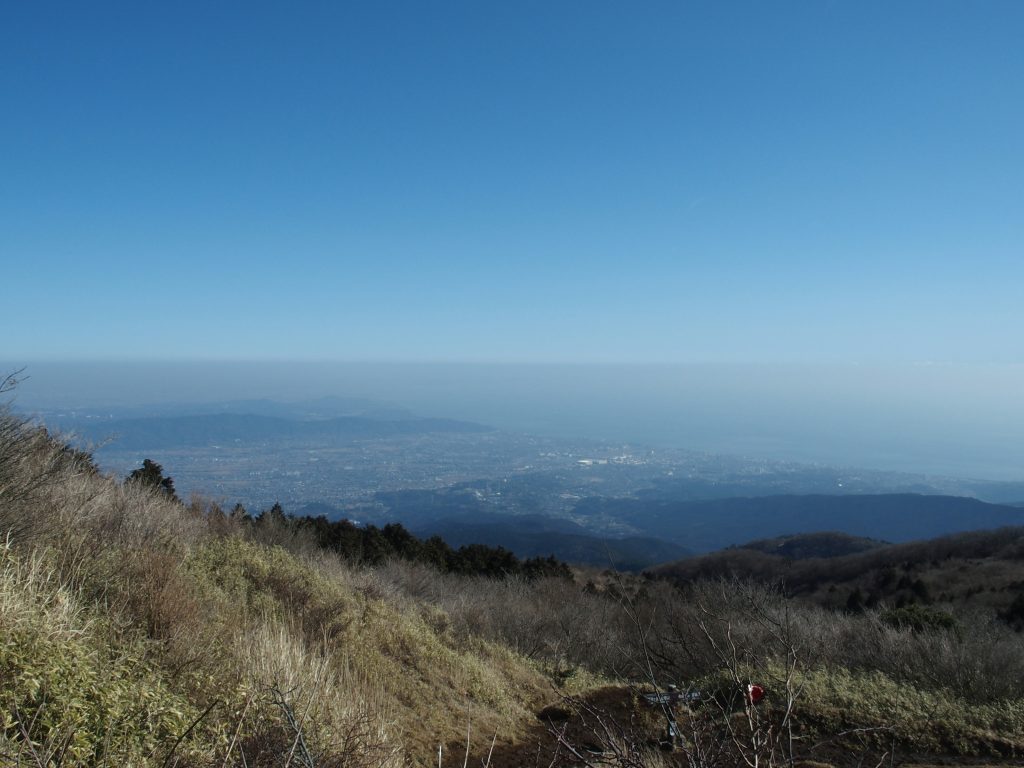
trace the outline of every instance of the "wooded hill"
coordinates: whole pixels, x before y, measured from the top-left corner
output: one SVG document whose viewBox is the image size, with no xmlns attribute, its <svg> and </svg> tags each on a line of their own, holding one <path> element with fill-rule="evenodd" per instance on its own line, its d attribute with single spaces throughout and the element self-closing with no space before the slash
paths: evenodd
<svg viewBox="0 0 1024 768">
<path fill-rule="evenodd" d="M 902 544 L 890 544 L 833 533 L 808 534 L 761 541 L 656 567 L 649 573 L 679 583 L 721 578 L 737 578 L 777 586 L 789 596 L 805 599 L 829 608 L 857 610 L 882 605 L 898 607 L 908 604 L 936 605 L 959 610 L 978 608 L 1015 616 L 1024 594 L 1024 526 L 958 534 Z"/>
</svg>

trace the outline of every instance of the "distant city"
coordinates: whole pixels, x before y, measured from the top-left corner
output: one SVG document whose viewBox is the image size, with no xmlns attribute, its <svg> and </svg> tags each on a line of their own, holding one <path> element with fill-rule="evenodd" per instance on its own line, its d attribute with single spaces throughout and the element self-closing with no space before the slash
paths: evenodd
<svg viewBox="0 0 1024 768">
<path fill-rule="evenodd" d="M 324 434 L 300 437 L 281 427 L 288 423 L 323 423 L 332 418 L 366 418 L 365 402 L 356 417 L 345 406 L 352 401 L 340 400 L 341 409 L 316 411 L 305 404 L 258 402 L 163 407 L 156 415 L 120 418 L 118 409 L 40 410 L 35 415 L 91 451 L 104 469 L 123 476 L 147 458 L 158 460 L 173 477 L 182 496 L 194 494 L 259 510 L 278 502 L 293 508 L 312 503 L 361 508 L 379 492 L 415 489 L 438 489 L 475 480 L 514 482 L 518 487 L 533 483 L 556 491 L 537 501 L 549 512 L 569 510 L 577 500 L 589 496 L 627 496 L 652 485 L 666 482 L 707 488 L 757 494 L 772 492 L 861 493 L 909 490 L 987 496 L 1004 485 L 862 469 L 842 469 L 798 463 L 577 439 L 561 439 L 496 430 L 482 425 L 466 424 L 467 429 L 414 431 L 408 434 Z M 418 423 L 412 414 L 380 408 L 370 411 L 370 421 Z M 510 512 L 501 492 L 486 484 L 478 493 L 497 508 Z M 253 412 L 235 416 L 231 427 L 211 424 L 227 417 L 217 411 L 234 414 L 246 409 Z M 231 429 L 244 429 L 244 437 L 230 436 Z M 277 422 L 259 411 L 273 411 Z"/>
</svg>

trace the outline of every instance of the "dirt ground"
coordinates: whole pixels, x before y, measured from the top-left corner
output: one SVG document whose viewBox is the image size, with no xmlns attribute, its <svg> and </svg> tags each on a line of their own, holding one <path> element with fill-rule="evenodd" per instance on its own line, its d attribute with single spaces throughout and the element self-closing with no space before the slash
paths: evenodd
<svg viewBox="0 0 1024 768">
<path fill-rule="evenodd" d="M 466 762 L 467 767 L 510 768 L 560 768 L 564 766 L 624 766 L 607 747 L 608 743 L 633 744 L 632 756 L 643 759 L 645 765 L 685 768 L 690 763 L 686 749 L 664 750 L 667 721 L 663 712 L 642 702 L 634 690 L 624 686 L 611 686 L 595 690 L 577 700 L 552 698 L 552 702 L 538 711 L 536 721 L 529 725 L 525 734 L 512 743 L 475 743 L 466 761 L 465 745 L 451 744 L 444 765 Z M 860 749 L 850 744 L 818 743 L 797 748 L 793 768 L 946 768 L 956 766 L 975 768 L 1004 768 L 1024 765 L 1024 760 L 999 761 L 952 756 L 894 755 L 884 751 Z M 685 735 L 693 725 L 688 719 L 692 716 L 684 706 L 675 711 L 681 733 Z M 736 754 L 723 753 L 717 763 L 724 766 L 741 765 Z"/>
</svg>

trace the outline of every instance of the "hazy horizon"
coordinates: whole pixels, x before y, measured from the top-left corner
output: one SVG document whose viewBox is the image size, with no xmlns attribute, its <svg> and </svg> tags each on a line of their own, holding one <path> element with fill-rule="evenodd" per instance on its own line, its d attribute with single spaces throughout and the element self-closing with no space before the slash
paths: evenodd
<svg viewBox="0 0 1024 768">
<path fill-rule="evenodd" d="M 453 363 L 166 362 L 38 362 L 27 364 L 25 380 L 14 395 L 22 409 L 146 405 L 250 399 L 301 400 L 329 396 L 365 397 L 410 408 L 419 415 L 462 418 L 513 431 L 565 437 L 586 437 L 752 457 L 995 480 L 1024 480 L 1024 417 L 1016 402 L 1024 388 L 1024 366 L 913 365 L 902 366 L 703 364 L 679 365 L 532 365 Z"/>
<path fill-rule="evenodd" d="M 981 7 L 956 2 L 623 3 L 371 3 L 141 5 L 116 1 L 99 5 L 8 4 L 0 13 L 0 95 L 11 118 L 0 122 L 5 157 L 0 193 L 4 329 L 0 358 L 33 363 L 20 401 L 61 397 L 113 402 L 341 394 L 392 400 L 421 413 L 474 419 L 508 429 L 603 437 L 721 452 L 981 477 L 1024 477 L 1024 300 L 1024 45 L 1024 3 L 996 0 Z"/>
</svg>

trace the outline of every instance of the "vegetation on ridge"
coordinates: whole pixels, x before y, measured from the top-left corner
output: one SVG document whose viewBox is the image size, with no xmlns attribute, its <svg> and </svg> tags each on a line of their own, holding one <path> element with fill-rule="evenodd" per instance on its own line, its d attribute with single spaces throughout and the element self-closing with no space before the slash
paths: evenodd
<svg viewBox="0 0 1024 768">
<path fill-rule="evenodd" d="M 837 610 L 852 610 L 896 608 L 917 604 L 958 612 L 993 611 L 1011 623 L 1024 619 L 1024 601 L 1021 597 L 1024 584 L 1024 526 L 951 535 L 929 540 L 901 544 L 861 546 L 861 551 L 846 552 L 858 541 L 832 534 L 814 534 L 732 548 L 650 569 L 653 575 L 680 583 L 719 578 L 737 578 L 779 587 L 791 596 Z M 814 553 L 802 558 L 792 552 Z M 834 556 L 821 556 L 830 550 Z"/>
<path fill-rule="evenodd" d="M 520 577 L 531 579 L 546 577 L 572 579 L 572 570 L 552 556 L 521 559 L 504 547 L 473 543 L 453 549 L 438 535 L 423 540 L 410 533 L 400 523 L 390 523 L 380 527 L 372 525 L 359 526 L 348 520 L 331 521 L 324 517 L 286 517 L 278 504 L 269 511 L 249 522 L 258 526 L 269 518 L 298 535 L 310 534 L 319 546 L 342 556 L 350 562 L 365 565 L 379 565 L 393 558 L 428 564 L 440 571 L 468 575 L 480 575 L 499 578 Z"/>
</svg>

